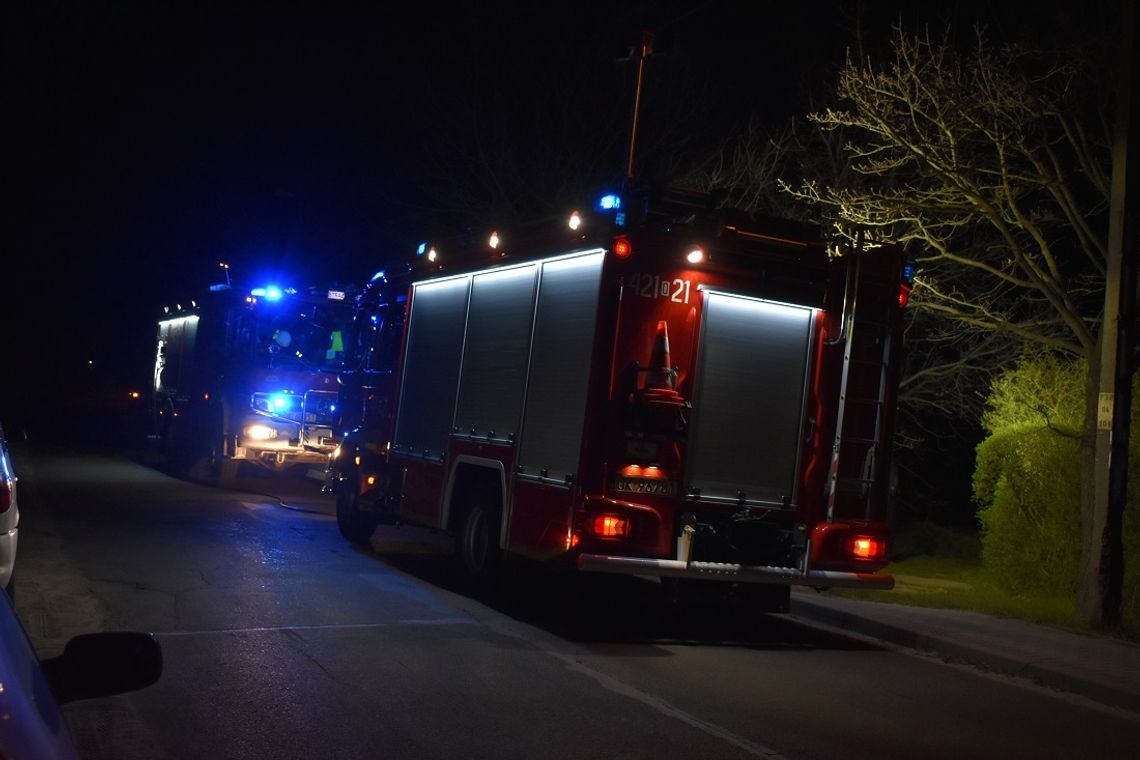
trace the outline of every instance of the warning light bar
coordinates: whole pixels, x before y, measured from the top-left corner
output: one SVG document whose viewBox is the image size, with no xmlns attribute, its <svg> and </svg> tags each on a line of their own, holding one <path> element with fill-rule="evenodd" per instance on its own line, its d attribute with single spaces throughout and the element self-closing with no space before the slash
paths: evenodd
<svg viewBox="0 0 1140 760">
<path fill-rule="evenodd" d="M 250 295 L 256 297 L 265 298 L 271 301 L 276 301 L 282 298 L 286 291 L 279 287 L 274 285 L 270 285 L 265 287 L 251 288 Z M 292 290 L 288 292 L 296 292 Z"/>
</svg>

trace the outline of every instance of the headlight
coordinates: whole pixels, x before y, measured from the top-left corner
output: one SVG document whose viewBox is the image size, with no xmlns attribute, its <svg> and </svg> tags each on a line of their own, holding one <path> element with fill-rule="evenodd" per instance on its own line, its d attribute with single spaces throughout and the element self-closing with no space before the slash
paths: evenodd
<svg viewBox="0 0 1140 760">
<path fill-rule="evenodd" d="M 266 425 L 258 424 L 248 426 L 244 430 L 244 434 L 247 439 L 263 441 L 278 438 L 278 432 L 276 428 Z"/>
</svg>

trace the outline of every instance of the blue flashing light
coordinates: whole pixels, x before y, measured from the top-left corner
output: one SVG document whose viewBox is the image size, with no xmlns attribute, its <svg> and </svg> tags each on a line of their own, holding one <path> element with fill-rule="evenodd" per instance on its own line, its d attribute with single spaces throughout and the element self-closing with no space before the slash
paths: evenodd
<svg viewBox="0 0 1140 760">
<path fill-rule="evenodd" d="M 383 270 L 378 271 L 371 277 L 370 282 L 378 282 L 376 281 L 386 282 L 386 272 L 387 271 Z"/>
<path fill-rule="evenodd" d="M 428 245 L 427 242 L 421 242 L 418 246 L 416 250 L 416 255 L 419 256 L 423 255 L 426 253 Z"/>
<path fill-rule="evenodd" d="M 265 299 L 268 301 L 278 301 L 282 300 L 286 293 L 296 293 L 292 287 L 284 290 L 274 285 L 268 285 L 265 287 L 255 287 L 250 289 L 250 294 L 257 299 Z"/>
<path fill-rule="evenodd" d="M 598 202 L 598 208 L 604 211 L 617 210 L 621 208 L 621 200 L 620 196 L 611 193 L 601 197 Z"/>
<path fill-rule="evenodd" d="M 265 298 L 272 301 L 279 301 L 283 296 L 285 291 L 274 285 L 264 287 L 254 288 L 250 290 L 250 296 Z"/>
<path fill-rule="evenodd" d="M 907 262 L 903 268 L 903 280 L 908 283 L 912 283 L 916 274 L 916 265 L 912 262 Z"/>
<path fill-rule="evenodd" d="M 616 226 L 620 227 L 624 227 L 626 223 L 626 215 L 624 211 L 620 211 L 615 214 L 614 221 Z"/>
<path fill-rule="evenodd" d="M 278 412 L 288 412 L 292 405 L 292 395 L 281 393 L 274 393 L 269 398 L 269 403 L 271 411 Z"/>
</svg>

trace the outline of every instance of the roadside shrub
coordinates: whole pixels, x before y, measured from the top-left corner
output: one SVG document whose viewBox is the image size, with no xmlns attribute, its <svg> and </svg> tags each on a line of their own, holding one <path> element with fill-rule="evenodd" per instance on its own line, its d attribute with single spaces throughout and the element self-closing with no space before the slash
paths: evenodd
<svg viewBox="0 0 1140 760">
<path fill-rule="evenodd" d="M 1002 589 L 1012 593 L 1070 594 L 1076 591 L 1080 557 L 1080 502 L 1079 441 L 1066 437 L 1047 427 L 1020 424 L 997 430 L 979 445 L 974 485 L 981 527 L 983 576 Z"/>
<path fill-rule="evenodd" d="M 987 435 L 977 448 L 972 490 L 982 531 L 982 574 L 991 582 L 1010 593 L 1074 596 L 1079 582 L 1081 542 L 1080 485 L 1080 436 L 1083 421 L 1085 364 L 1081 361 L 1045 354 L 1025 357 L 993 383 L 982 422 Z M 1140 447 L 1140 434 L 1135 423 L 1140 416 L 1140 387 L 1134 381 L 1130 443 L 1128 499 L 1124 517 L 1125 574 L 1122 613 L 1126 623 L 1140 625 Z"/>
</svg>

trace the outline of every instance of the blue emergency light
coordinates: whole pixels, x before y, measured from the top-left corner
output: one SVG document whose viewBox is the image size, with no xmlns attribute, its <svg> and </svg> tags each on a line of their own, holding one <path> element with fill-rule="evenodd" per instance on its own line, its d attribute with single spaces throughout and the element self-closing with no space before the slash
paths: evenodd
<svg viewBox="0 0 1140 760">
<path fill-rule="evenodd" d="M 284 292 L 280 287 L 273 285 L 256 288 L 251 289 L 250 294 L 252 296 L 264 298 L 271 301 L 279 301 L 283 296 Z"/>
<path fill-rule="evenodd" d="M 605 194 L 599 200 L 597 206 L 600 210 L 607 211 L 617 210 L 621 208 L 621 197 L 615 194 Z"/>
</svg>

